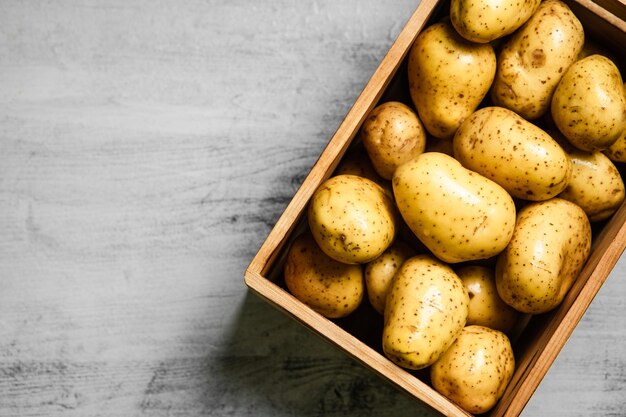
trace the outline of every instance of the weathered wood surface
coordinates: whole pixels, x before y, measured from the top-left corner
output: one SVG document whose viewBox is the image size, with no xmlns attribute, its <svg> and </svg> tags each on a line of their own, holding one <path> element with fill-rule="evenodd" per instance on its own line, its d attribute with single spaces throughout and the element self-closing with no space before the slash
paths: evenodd
<svg viewBox="0 0 626 417">
<path fill-rule="evenodd" d="M 110 1 L 0 2 L 0 416 L 112 416 L 153 415 L 207 416 L 436 415 L 247 291 L 241 274 L 414 8 L 417 1 L 226 1 Z M 523 416 L 626 416 L 626 260 L 622 258 L 525 410 Z"/>
</svg>

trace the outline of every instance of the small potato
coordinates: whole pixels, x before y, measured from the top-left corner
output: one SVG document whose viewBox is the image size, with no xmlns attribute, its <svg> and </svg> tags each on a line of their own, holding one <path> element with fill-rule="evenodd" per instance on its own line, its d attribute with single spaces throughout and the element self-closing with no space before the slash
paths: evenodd
<svg viewBox="0 0 626 417">
<path fill-rule="evenodd" d="M 428 255 L 418 255 L 405 261 L 393 280 L 387 297 L 384 315 L 383 350 L 386 356 L 399 366 L 410 369 L 422 369 L 432 364 L 448 349 L 465 325 L 468 312 L 468 295 L 460 280 L 450 267 Z"/>
<path fill-rule="evenodd" d="M 387 195 L 393 199 L 393 194 L 390 181 L 383 178 L 377 173 L 361 141 L 356 147 L 349 149 L 344 157 L 339 164 L 333 175 L 356 175 L 370 180 L 381 186 Z"/>
<path fill-rule="evenodd" d="M 380 183 L 383 180 L 378 174 L 374 168 L 364 147 L 361 145 L 353 148 L 350 148 L 335 170 L 334 175 L 355 175 L 369 179 L 376 183 Z"/>
<path fill-rule="evenodd" d="M 453 138 L 440 139 L 438 138 L 431 137 L 427 139 L 426 145 L 425 152 L 438 152 L 446 154 L 450 156 L 454 157 L 453 148 Z"/>
<path fill-rule="evenodd" d="M 603 151 L 606 156 L 610 159 L 615 162 L 626 162 L 626 129 L 615 143 L 607 149 Z"/>
<path fill-rule="evenodd" d="M 519 316 L 518 312 L 503 301 L 498 294 L 495 283 L 495 272 L 490 268 L 482 266 L 469 266 L 458 269 L 456 272 L 461 279 L 469 295 L 469 312 L 467 321 L 467 325 L 480 325 L 507 333 L 512 330 Z"/>
<path fill-rule="evenodd" d="M 540 117 L 550 109 L 550 103 L 553 93 L 565 71 L 574 63 L 584 43 L 584 35 L 583 26 L 565 3 L 559 0 L 544 0 L 530 19 L 507 40 L 499 54 L 497 71 L 490 94 L 494 104 L 514 111 L 527 120 L 533 120 Z"/>
<path fill-rule="evenodd" d="M 624 132 L 626 128 L 626 96 L 624 92 L 623 83 L 619 70 L 611 60 L 601 55 L 591 55 L 575 63 L 568 69 L 558 85 L 552 98 L 551 111 L 555 124 L 572 145 L 579 149 L 591 152 L 604 150 L 613 145 Z"/>
<path fill-rule="evenodd" d="M 571 178 L 566 189 L 558 196 L 576 204 L 584 210 L 591 222 L 595 222 L 604 220 L 611 216 L 621 205 L 625 197 L 625 188 L 624 183 L 619 172 L 611 160 L 604 154 L 600 152 L 585 152 L 569 146 L 565 148 L 572 162 L 573 169 Z"/>
<path fill-rule="evenodd" d="M 540 314 L 551 310 L 558 306 L 580 272 L 590 252 L 591 240 L 591 231 L 589 222 L 585 213 L 578 205 L 560 198 L 555 198 L 545 201 L 532 203 L 524 207 L 518 214 L 514 235 L 505 251 L 499 255 L 496 266 L 496 287 L 501 298 L 508 304 L 520 312 L 531 314 Z"/>
<path fill-rule="evenodd" d="M 368 179 L 352 175 L 338 175 L 327 180 L 314 192 L 308 207 L 308 223 L 313 236 L 320 247 L 327 255 L 338 261 L 350 264 L 369 262 L 383 253 L 395 238 L 396 230 L 395 223 L 396 213 L 392 201 L 380 186 Z"/>
<path fill-rule="evenodd" d="M 390 180 L 398 166 L 422 153 L 425 147 L 426 135 L 421 122 L 411 108 L 400 102 L 386 102 L 373 109 L 363 124 L 361 130 L 361 137 L 365 148 L 377 173 L 384 179 Z"/>
<path fill-rule="evenodd" d="M 453 140 L 454 154 L 463 166 L 492 180 L 500 185 L 515 197 L 535 201 L 545 200 L 557 195 L 566 187 L 571 175 L 571 162 L 562 147 L 547 133 L 510 110 L 500 107 L 486 107 L 475 112 L 461 125 Z"/>
<path fill-rule="evenodd" d="M 396 171 L 392 183 L 398 209 L 412 231 L 434 255 L 445 262 L 454 263 L 489 258 L 498 254 L 505 248 L 512 235 L 515 223 L 515 206 L 511 197 L 501 186 L 477 173 L 466 169 L 455 159 L 442 153 L 430 152 L 423 154 L 399 167 Z"/>
<path fill-rule="evenodd" d="M 457 339 L 445 353 L 431 368 L 431 380 L 434 388 L 439 392 L 468 412 L 478 414 L 483 413 L 491 409 L 502 396 L 513 375 L 515 364 L 514 354 L 508 337 L 503 332 L 476 325 L 468 325 L 462 331 Z"/>
<path fill-rule="evenodd" d="M 409 53 L 408 60 L 408 70 L 409 90 L 420 119 L 429 133 L 438 138 L 451 138 L 459 126 L 478 106 L 487 93 L 495 75 L 496 61 L 495 53 L 491 44 L 479 44 L 467 41 L 459 35 L 449 22 L 432 24 L 418 35 Z"/>
<path fill-rule="evenodd" d="M 298 299 L 326 317 L 331 318 L 345 317 L 354 311 L 360 304 L 364 295 L 364 283 L 362 267 L 358 265 L 347 265 L 334 260 L 323 253 L 309 233 L 304 233 L 296 238 L 290 247 L 288 252 L 284 269 L 285 284 L 290 292 Z"/>
<path fill-rule="evenodd" d="M 382 315 L 384 311 L 386 297 L 392 280 L 397 271 L 407 259 L 414 255 L 415 251 L 405 243 L 397 239 L 382 255 L 365 265 L 365 280 L 369 301 L 376 311 Z"/>
<path fill-rule="evenodd" d="M 457 32 L 467 40 L 480 43 L 490 42 L 513 32 L 526 22 L 536 10 L 542 0 L 525 0 L 521 1 L 505 0 L 451 0 L 450 11 L 450 19 Z"/>
</svg>

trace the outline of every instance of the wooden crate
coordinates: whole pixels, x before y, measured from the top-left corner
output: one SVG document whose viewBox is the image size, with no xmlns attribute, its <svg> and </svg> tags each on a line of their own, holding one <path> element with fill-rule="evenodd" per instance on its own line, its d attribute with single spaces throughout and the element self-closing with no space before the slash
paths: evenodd
<svg viewBox="0 0 626 417">
<path fill-rule="evenodd" d="M 395 97 L 397 91 L 406 88 L 405 58 L 415 38 L 424 27 L 446 15 L 449 7 L 448 1 L 422 0 L 419 5 L 376 70 L 290 203 L 245 271 L 245 283 L 251 290 L 405 391 L 447 416 L 472 416 L 432 389 L 419 372 L 407 371 L 395 365 L 381 353 L 379 328 L 368 326 L 370 332 L 364 331 L 351 319 L 330 320 L 315 312 L 287 292 L 282 281 L 282 271 L 286 249 L 294 237 L 306 227 L 306 206 L 315 189 L 332 174 L 346 151 L 357 139 L 357 133 L 367 114 L 380 102 Z M 549 313 L 532 318 L 515 345 L 516 371 L 502 398 L 487 415 L 494 417 L 519 415 L 618 260 L 626 246 L 626 202 L 611 219 L 595 230 L 591 255 L 575 284 L 558 308 Z M 619 0 L 568 0 L 568 4 L 584 25 L 586 35 L 613 49 L 623 72 L 626 67 L 625 57 L 621 49 L 626 43 L 626 5 Z M 357 311 L 352 316 L 369 313 Z"/>
</svg>

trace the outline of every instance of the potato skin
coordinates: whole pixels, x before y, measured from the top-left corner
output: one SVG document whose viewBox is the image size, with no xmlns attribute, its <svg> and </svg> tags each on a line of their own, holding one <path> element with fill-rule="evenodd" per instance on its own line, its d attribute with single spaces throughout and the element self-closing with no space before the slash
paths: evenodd
<svg viewBox="0 0 626 417">
<path fill-rule="evenodd" d="M 566 72 L 557 87 L 552 98 L 551 109 L 552 117 L 557 127 L 574 147 L 591 152 L 607 149 L 623 134 L 626 127 L 626 95 L 624 94 L 623 83 L 619 70 L 611 60 L 601 55 L 595 54 L 574 63 Z"/>
<path fill-rule="evenodd" d="M 422 369 L 434 363 L 450 346 L 464 327 L 467 318 L 469 298 L 461 281 L 449 266 L 429 255 L 418 255 L 405 261 L 393 280 L 387 298 L 384 315 L 384 324 L 382 344 L 385 355 L 396 364 L 407 369 Z"/>
<path fill-rule="evenodd" d="M 359 145 L 349 150 L 339 164 L 334 172 L 333 176 L 342 175 L 356 175 L 370 180 L 381 186 L 387 195 L 393 199 L 393 194 L 390 181 L 383 178 L 377 173 L 366 151 L 361 142 Z"/>
<path fill-rule="evenodd" d="M 349 265 L 336 261 L 329 257 L 322 251 L 309 233 L 304 233 L 296 238 L 289 249 L 285 263 L 284 272 L 285 283 L 288 289 L 294 296 L 317 312 L 329 318 L 338 318 L 347 316 L 359 306 L 364 296 L 364 284 L 363 273 L 361 265 Z"/>
<path fill-rule="evenodd" d="M 505 251 L 499 255 L 496 265 L 496 287 L 501 298 L 508 304 L 520 312 L 531 314 L 538 314 L 547 312 L 558 306 L 580 272 L 590 252 L 591 240 L 591 230 L 587 216 L 578 205 L 560 198 L 554 198 L 546 201 L 532 203 L 524 207 L 518 214 L 514 235 Z"/>
<path fill-rule="evenodd" d="M 503 0 L 492 1 L 480 0 L 451 0 L 450 11 L 450 18 L 454 27 L 461 36 L 470 41 L 480 43 L 490 42 L 512 33 L 527 21 L 536 10 L 541 0 L 525 0 L 521 1 Z"/>
<path fill-rule="evenodd" d="M 469 309 L 467 325 L 478 325 L 483 326 L 506 333 L 512 330 L 519 316 L 519 312 L 511 307 L 502 300 L 498 294 L 495 283 L 495 271 L 491 268 L 483 266 L 467 266 L 457 270 L 456 273 L 462 281 L 469 296 Z"/>
<path fill-rule="evenodd" d="M 479 44 L 467 41 L 459 35 L 449 22 L 433 24 L 419 34 L 409 52 L 408 59 L 408 77 L 410 94 L 420 119 L 429 133 L 438 138 L 448 138 L 452 136 L 463 120 L 475 110 L 487 93 L 495 75 L 496 61 L 495 52 L 490 44 Z"/>
<path fill-rule="evenodd" d="M 458 338 L 439 360 L 431 368 L 431 380 L 434 388 L 468 412 L 478 414 L 483 413 L 491 409 L 503 394 L 506 387 L 512 378 L 515 367 L 515 361 L 511 344 L 507 336 L 499 331 L 476 325 L 468 325 L 463 329 Z"/>
<path fill-rule="evenodd" d="M 606 156 L 610 159 L 615 162 L 626 162 L 626 129 L 614 144 L 607 149 L 603 151 Z"/>
<path fill-rule="evenodd" d="M 386 297 L 393 278 L 395 274 L 400 268 L 405 261 L 415 254 L 414 250 L 404 242 L 397 240 L 391 245 L 380 256 L 365 265 L 365 282 L 369 301 L 376 311 L 382 315 L 384 312 Z"/>
<path fill-rule="evenodd" d="M 500 185 L 515 197 L 533 201 L 546 200 L 559 194 L 566 187 L 571 175 L 571 162 L 564 150 L 549 134 L 510 110 L 500 107 L 486 107 L 476 111 L 461 125 L 453 140 L 454 154 L 463 166 L 492 180 Z"/>
<path fill-rule="evenodd" d="M 364 122 L 361 129 L 361 137 L 365 148 L 377 173 L 384 179 L 391 180 L 396 167 L 424 152 L 426 141 L 426 135 L 420 119 L 411 108 L 400 102 L 391 101 L 381 104 L 372 110 Z"/>
<path fill-rule="evenodd" d="M 552 95 L 565 71 L 574 63 L 584 43 L 584 34 L 582 25 L 566 4 L 559 0 L 544 0 L 539 6 L 533 16 L 506 41 L 498 56 L 497 72 L 490 93 L 491 99 L 495 105 L 511 109 L 527 120 L 533 120 L 541 116 L 549 110 Z"/>
<path fill-rule="evenodd" d="M 313 236 L 320 247 L 327 255 L 338 261 L 350 264 L 369 262 L 379 256 L 394 240 L 396 231 L 395 222 L 395 211 L 392 200 L 387 196 L 382 188 L 372 181 L 362 177 L 351 175 L 338 175 L 327 180 L 319 186 L 312 197 L 308 207 L 308 223 Z"/>
<path fill-rule="evenodd" d="M 624 183 L 619 172 L 611 160 L 601 152 L 587 152 L 571 148 L 566 150 L 572 162 L 573 170 L 572 176 L 566 188 L 559 196 L 576 204 L 584 210 L 591 223 L 604 220 L 611 216 L 621 205 L 625 197 L 625 190 Z"/>
<path fill-rule="evenodd" d="M 515 223 L 515 206 L 511 197 L 501 186 L 477 173 L 466 169 L 455 159 L 442 153 L 431 152 L 423 154 L 399 167 L 396 171 L 392 183 L 397 206 L 402 216 L 412 231 L 436 257 L 450 263 L 489 258 L 496 255 L 503 250 L 511 238 Z"/>
</svg>

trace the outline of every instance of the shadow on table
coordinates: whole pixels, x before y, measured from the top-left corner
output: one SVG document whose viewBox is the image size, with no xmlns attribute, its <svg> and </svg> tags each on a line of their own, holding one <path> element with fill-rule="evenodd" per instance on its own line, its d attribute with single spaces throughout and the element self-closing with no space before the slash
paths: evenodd
<svg viewBox="0 0 626 417">
<path fill-rule="evenodd" d="M 434 416 L 439 414 L 410 397 L 297 322 L 286 316 L 254 294 L 247 291 L 231 323 L 226 327 L 229 333 L 219 354 L 213 357 L 209 369 L 212 375 L 211 399 L 206 398 L 206 406 L 218 415 L 326 416 L 331 415 L 391 415 Z"/>
</svg>

